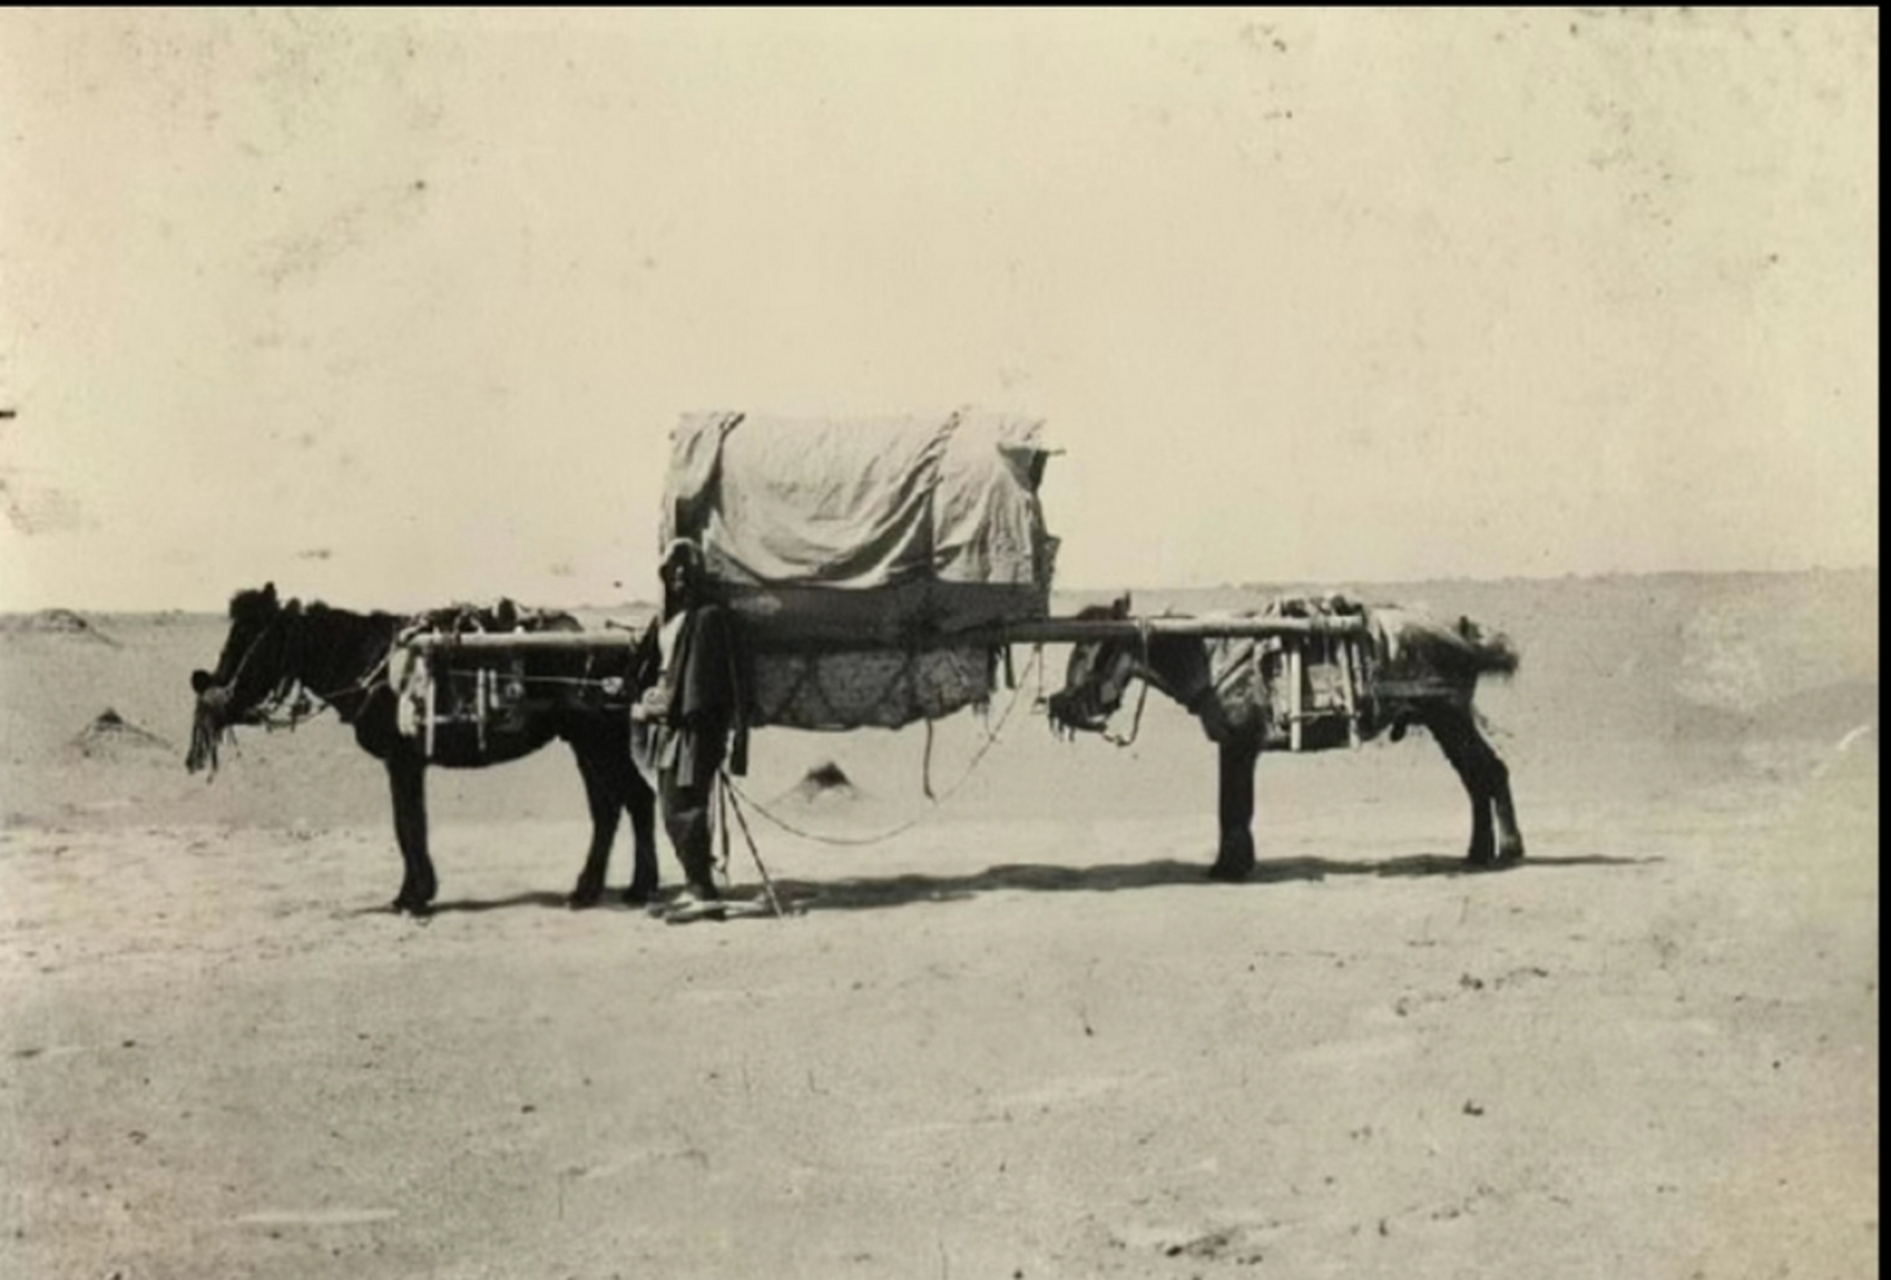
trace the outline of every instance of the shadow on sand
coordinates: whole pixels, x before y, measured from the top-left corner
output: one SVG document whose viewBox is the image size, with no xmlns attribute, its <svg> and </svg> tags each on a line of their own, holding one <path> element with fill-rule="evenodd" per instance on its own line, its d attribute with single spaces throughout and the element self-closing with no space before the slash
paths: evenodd
<svg viewBox="0 0 1891 1280">
<path fill-rule="evenodd" d="M 569 896 L 564 893 L 545 891 L 534 891 L 515 894 L 493 899 L 458 899 L 434 904 L 431 914 L 464 913 L 474 914 L 517 907 L 533 907 L 569 910 Z"/>
<path fill-rule="evenodd" d="M 1209 879 L 1206 862 L 1165 859 L 1078 868 L 1051 864 L 1000 864 L 969 875 L 936 877 L 916 874 L 821 881 L 777 880 L 777 893 L 797 910 L 851 910 L 897 906 L 917 902 L 957 901 L 1000 890 L 1044 892 L 1110 892 L 1170 886 L 1199 887 L 1205 891 L 1249 889 L 1290 881 L 1318 881 L 1337 876 L 1397 877 L 1491 875 L 1567 867 L 1646 865 L 1660 859 L 1599 854 L 1533 858 L 1493 870 L 1471 866 L 1460 856 L 1417 854 L 1390 860 L 1348 860 L 1314 857 L 1262 860 L 1248 881 L 1232 885 Z"/>
<path fill-rule="evenodd" d="M 784 906 L 795 911 L 879 909 L 923 902 L 960 901 L 995 891 L 1066 892 L 1113 892 L 1185 885 L 1212 892 L 1348 876 L 1387 878 L 1482 876 L 1577 867 L 1637 866 L 1659 862 L 1660 858 L 1596 854 L 1534 856 L 1502 868 L 1484 869 L 1471 866 L 1460 856 L 1425 853 L 1384 860 L 1356 860 L 1310 857 L 1261 860 L 1250 880 L 1236 886 L 1208 879 L 1206 861 L 1167 859 L 1076 867 L 1051 864 L 1000 864 L 967 875 L 933 876 L 919 874 L 827 880 L 777 879 L 774 886 Z M 433 914 L 478 913 L 522 907 L 568 910 L 566 895 L 542 890 L 489 899 L 458 899 L 436 904 Z M 760 903 L 762 887 L 751 882 L 730 893 L 732 903 Z M 619 893 L 610 893 L 593 909 L 644 912 L 624 904 Z"/>
<path fill-rule="evenodd" d="M 530 891 L 488 899 L 459 899 L 435 903 L 427 915 L 455 913 L 475 914 L 522 907 L 569 909 L 568 894 L 548 891 Z M 352 917 L 397 914 L 389 904 L 384 903 L 374 906 L 355 908 L 345 914 Z M 621 905 L 621 897 L 608 897 L 605 903 Z"/>
</svg>

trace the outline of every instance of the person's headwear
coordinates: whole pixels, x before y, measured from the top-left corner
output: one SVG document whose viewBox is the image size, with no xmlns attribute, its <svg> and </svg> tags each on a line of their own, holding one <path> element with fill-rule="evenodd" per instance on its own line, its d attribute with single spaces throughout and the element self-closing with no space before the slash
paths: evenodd
<svg viewBox="0 0 1891 1280">
<path fill-rule="evenodd" d="M 703 559 L 701 549 L 693 540 L 685 538 L 672 539 L 667 547 L 661 563 L 665 569 L 680 559 L 686 559 L 699 566 Z"/>
</svg>

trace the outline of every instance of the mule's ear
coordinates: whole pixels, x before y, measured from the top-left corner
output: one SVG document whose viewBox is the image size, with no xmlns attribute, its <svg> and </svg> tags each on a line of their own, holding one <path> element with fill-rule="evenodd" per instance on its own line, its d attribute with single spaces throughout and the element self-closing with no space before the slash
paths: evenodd
<svg viewBox="0 0 1891 1280">
<path fill-rule="evenodd" d="M 273 607 L 278 603 L 275 584 L 270 580 L 262 590 L 262 598 L 268 606 Z"/>
<path fill-rule="evenodd" d="M 190 679 L 191 686 L 194 692 L 200 695 L 211 685 L 212 679 L 209 673 L 200 669 L 192 671 Z"/>
<path fill-rule="evenodd" d="M 1126 592 L 1112 604 L 1112 610 L 1113 616 L 1120 619 L 1131 616 L 1132 602 L 1131 593 Z"/>
</svg>

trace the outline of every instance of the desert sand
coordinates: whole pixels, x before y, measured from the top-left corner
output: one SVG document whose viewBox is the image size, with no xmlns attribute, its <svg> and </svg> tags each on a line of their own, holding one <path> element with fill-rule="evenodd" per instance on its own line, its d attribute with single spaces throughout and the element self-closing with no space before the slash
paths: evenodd
<svg viewBox="0 0 1891 1280">
<path fill-rule="evenodd" d="M 1214 751 L 1180 709 L 1153 697 L 1134 746 L 1055 742 L 1025 689 L 937 727 L 930 803 L 922 792 L 923 731 L 757 735 L 747 793 L 760 854 L 792 914 L 675 926 L 617 904 L 581 914 L 563 907 L 588 831 L 577 774 L 563 746 L 494 771 L 430 776 L 440 911 L 424 923 L 386 913 L 400 877 L 382 773 L 332 720 L 242 737 L 213 783 L 184 773 L 192 667 L 211 665 L 223 635 L 213 615 L 10 617 L 0 640 L 0 1180 L 0 1275 L 25 1278 L 454 1277 L 1674 1277 L 1859 1277 L 1878 1271 L 1877 572 L 1872 572 L 1445 583 L 1361 589 L 1363 595 L 1467 613 L 1517 639 L 1523 670 L 1479 695 L 1511 770 L 1530 857 L 1511 871 L 1464 873 L 1468 814 L 1449 768 L 1423 734 L 1350 752 L 1263 759 L 1259 776 L 1261 874 L 1240 887 L 1204 879 L 1214 840 Z M 1256 604 L 1257 589 L 1138 598 L 1142 609 Z M 728 869 L 734 893 L 753 899 L 760 872 L 738 838 Z M 853 786 L 806 792 L 797 783 L 830 762 Z M 621 834 L 611 885 L 629 880 L 628 834 Z"/>
</svg>

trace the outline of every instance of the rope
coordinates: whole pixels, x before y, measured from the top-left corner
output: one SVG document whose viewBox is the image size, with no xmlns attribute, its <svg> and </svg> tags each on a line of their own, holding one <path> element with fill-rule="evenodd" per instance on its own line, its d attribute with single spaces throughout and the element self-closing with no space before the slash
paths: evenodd
<svg viewBox="0 0 1891 1280">
<path fill-rule="evenodd" d="M 718 870 L 725 884 L 729 881 L 728 870 L 731 859 L 728 815 L 730 807 L 730 799 L 728 794 L 726 770 L 718 768 L 718 780 L 722 783 L 716 789 L 718 811 L 717 822 L 721 843 L 721 856 Z"/>
<path fill-rule="evenodd" d="M 831 835 L 808 831 L 775 814 L 744 792 L 725 776 L 724 781 L 731 794 L 779 829 L 797 837 L 825 845 L 852 847 L 873 845 L 896 837 L 914 828 L 933 814 L 946 801 L 951 799 L 969 780 L 989 752 L 1001 739 L 1001 733 L 1021 700 L 1023 691 L 1022 686 L 1016 690 L 995 728 L 990 731 L 961 776 L 934 801 L 933 807 L 889 829 L 872 835 L 855 837 Z M 1041 662 L 1042 647 L 1035 646 L 1031 665 L 1035 667 Z M 739 806 L 736 814 L 741 818 Z"/>
<path fill-rule="evenodd" d="M 773 915 L 778 919 L 783 918 L 784 913 L 772 879 L 760 855 L 758 848 L 740 805 L 735 800 L 736 791 L 725 769 L 719 771 L 722 798 L 726 809 L 734 813 L 740 826 L 762 882 L 765 895 Z M 725 872 L 728 855 L 728 837 L 726 819 L 723 833 Z"/>
</svg>

